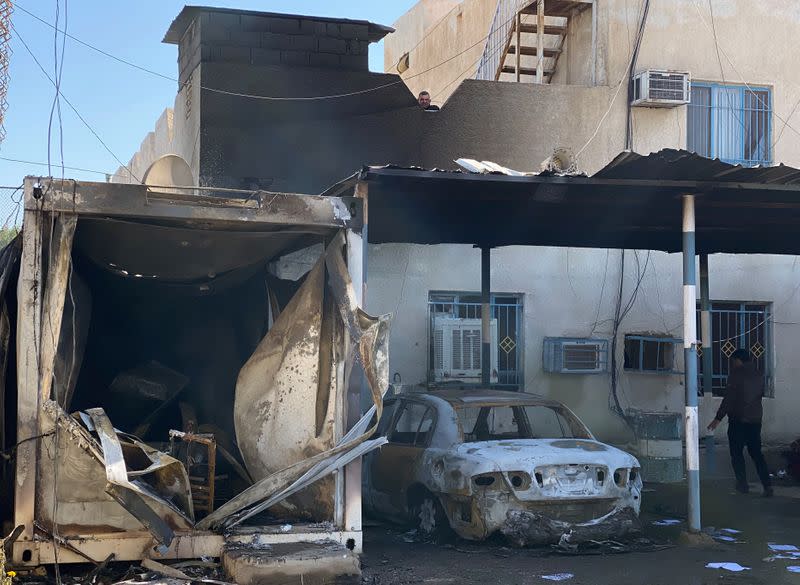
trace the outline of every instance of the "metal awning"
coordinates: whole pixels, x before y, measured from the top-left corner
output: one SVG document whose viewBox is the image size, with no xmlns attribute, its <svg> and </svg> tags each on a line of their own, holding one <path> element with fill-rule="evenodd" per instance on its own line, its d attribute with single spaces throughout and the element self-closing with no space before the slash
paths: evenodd
<svg viewBox="0 0 800 585">
<path fill-rule="evenodd" d="M 514 176 L 501 173 L 476 173 L 393 167 L 365 167 L 357 176 L 346 179 L 339 185 L 344 187 L 358 180 L 369 185 L 369 243 L 403 242 L 425 244 L 456 243 L 489 246 L 524 245 L 642 249 L 676 252 L 681 251 L 682 194 L 696 195 L 697 253 L 747 253 L 800 254 L 797 228 L 800 224 L 800 169 L 784 166 L 749 168 L 732 165 L 679 150 L 665 150 L 645 156 L 625 151 L 593 176 L 545 173 Z"/>
</svg>

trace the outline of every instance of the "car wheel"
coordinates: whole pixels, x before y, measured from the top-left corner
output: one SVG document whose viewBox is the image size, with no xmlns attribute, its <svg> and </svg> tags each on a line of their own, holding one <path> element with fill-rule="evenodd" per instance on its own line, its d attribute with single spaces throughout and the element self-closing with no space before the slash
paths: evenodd
<svg viewBox="0 0 800 585">
<path fill-rule="evenodd" d="M 413 509 L 413 518 L 420 534 L 426 537 L 437 538 L 446 535 L 449 531 L 449 522 L 442 506 L 438 499 L 433 494 L 426 492 L 420 499 Z"/>
</svg>

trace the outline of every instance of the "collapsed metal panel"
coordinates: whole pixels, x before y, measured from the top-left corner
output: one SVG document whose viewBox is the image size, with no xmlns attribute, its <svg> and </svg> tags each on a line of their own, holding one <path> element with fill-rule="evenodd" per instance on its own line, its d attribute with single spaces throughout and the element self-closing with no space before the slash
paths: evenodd
<svg viewBox="0 0 800 585">
<path fill-rule="evenodd" d="M 29 178 L 26 185 L 25 249 L 20 281 L 20 307 L 33 317 L 21 330 L 20 382 L 18 386 L 20 438 L 31 438 L 23 451 L 27 456 L 18 469 L 15 520 L 26 528 L 12 550 L 15 562 L 30 564 L 53 560 L 58 548 L 63 562 L 87 561 L 87 556 L 68 542 L 78 543 L 95 558 L 103 558 L 111 550 L 121 559 L 142 558 L 156 553 L 152 546 L 161 542 L 164 558 L 194 556 L 197 550 L 216 551 L 224 541 L 202 530 L 234 525 L 265 507 L 270 507 L 341 468 L 386 440 L 367 440 L 375 427 L 367 429 L 388 383 L 387 320 L 354 314 L 353 289 L 342 254 L 344 239 L 340 233 L 324 258 L 339 272 L 332 276 L 325 317 L 332 325 L 321 328 L 320 345 L 332 350 L 328 357 L 318 358 L 316 366 L 324 372 L 310 389 L 324 399 L 314 403 L 313 435 L 331 437 L 314 457 L 298 452 L 299 459 L 260 481 L 228 510 L 217 509 L 215 523 L 209 515 L 203 525 L 193 525 L 189 485 L 184 486 L 185 471 L 176 469 L 177 461 L 129 436 L 119 433 L 102 410 L 92 408 L 86 416 L 70 416 L 52 398 L 67 403 L 72 390 L 70 381 L 52 380 L 53 372 L 68 378 L 81 358 L 73 353 L 63 365 L 56 364 L 56 354 L 63 351 L 62 336 L 73 337 L 80 328 L 65 315 L 64 306 L 71 274 L 70 254 L 75 223 L 85 207 L 90 215 L 144 216 L 183 221 L 190 217 L 202 218 L 203 227 L 218 225 L 226 229 L 240 229 L 247 223 L 279 230 L 280 214 L 264 214 L 273 205 L 235 205 L 230 201 L 209 210 L 201 199 L 189 213 L 188 202 L 162 199 L 142 207 L 136 200 L 138 186 L 131 190 L 116 187 L 105 198 L 100 185 L 72 185 L 71 193 L 64 188 L 42 188 Z M 350 213 L 361 209 L 357 204 L 328 203 L 322 198 L 311 198 L 301 205 L 295 205 L 292 194 L 282 194 L 278 201 L 292 217 L 289 224 L 295 226 L 288 238 L 307 232 L 318 235 L 352 223 Z M 345 364 L 354 358 L 366 365 L 375 406 L 347 434 L 329 429 L 334 422 L 342 427 L 346 418 L 343 400 L 334 401 L 348 386 Z M 70 505 L 65 489 L 82 480 L 90 495 Z M 296 535 L 274 535 L 283 539 L 319 539 L 324 531 L 306 531 Z M 125 461 L 135 451 L 134 459 L 149 458 L 144 470 Z M 353 537 L 341 528 L 327 533 L 332 538 Z M 65 302 L 71 314 L 81 302 L 70 298 Z M 46 211 L 68 206 L 71 197 L 71 213 Z M 50 253 L 42 254 L 44 242 L 55 246 Z M 38 372 L 43 371 L 49 383 L 42 384 Z M 72 327 L 61 328 L 62 319 L 71 321 Z M 48 241 L 47 229 L 58 236 Z M 34 351 L 41 343 L 45 352 Z"/>
</svg>

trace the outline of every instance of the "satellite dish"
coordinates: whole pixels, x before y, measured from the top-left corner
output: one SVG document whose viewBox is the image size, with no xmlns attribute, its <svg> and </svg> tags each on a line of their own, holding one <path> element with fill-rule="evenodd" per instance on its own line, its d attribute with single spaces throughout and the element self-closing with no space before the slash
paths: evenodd
<svg viewBox="0 0 800 585">
<path fill-rule="evenodd" d="M 154 161 L 143 176 L 143 184 L 156 187 L 189 187 L 194 186 L 194 180 L 192 171 L 189 165 L 182 157 L 172 154 L 168 154 L 162 156 Z"/>
</svg>

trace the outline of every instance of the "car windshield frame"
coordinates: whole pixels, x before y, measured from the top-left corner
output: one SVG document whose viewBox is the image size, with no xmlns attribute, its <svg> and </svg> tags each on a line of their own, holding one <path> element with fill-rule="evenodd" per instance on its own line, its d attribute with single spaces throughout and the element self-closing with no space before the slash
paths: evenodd
<svg viewBox="0 0 800 585">
<path fill-rule="evenodd" d="M 560 404 L 529 402 L 497 402 L 488 401 L 484 402 L 474 402 L 452 405 L 455 411 L 461 443 L 507 440 L 530 440 L 543 439 L 547 440 L 572 439 L 595 440 L 594 436 L 586 425 L 569 409 L 565 406 Z M 526 436 L 513 437 L 507 436 L 481 439 L 468 437 L 473 433 L 465 433 L 462 411 L 469 409 L 485 409 L 483 408 L 513 409 L 515 420 L 519 415 L 519 409 L 523 412 L 522 427 L 518 430 L 525 431 Z M 552 410 L 563 418 L 568 425 L 571 436 L 553 437 L 532 437 L 531 427 L 528 417 L 527 408 L 544 408 Z"/>
</svg>

